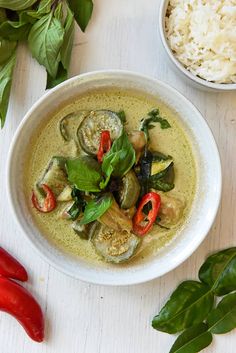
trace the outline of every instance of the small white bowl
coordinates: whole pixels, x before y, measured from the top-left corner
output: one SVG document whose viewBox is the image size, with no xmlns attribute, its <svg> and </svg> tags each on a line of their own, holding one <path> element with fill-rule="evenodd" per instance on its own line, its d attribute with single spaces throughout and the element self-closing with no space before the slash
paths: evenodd
<svg viewBox="0 0 236 353">
<path fill-rule="evenodd" d="M 22 121 L 14 137 L 9 154 L 7 173 L 7 186 L 9 199 L 15 217 L 26 238 L 46 261 L 59 270 L 73 277 L 89 282 L 106 285 L 129 285 L 144 282 L 160 276 L 175 268 L 193 253 L 206 236 L 215 218 L 221 195 L 221 169 L 219 155 L 215 141 L 207 124 L 199 112 L 185 97 L 163 82 L 134 73 L 123 71 L 115 70 L 113 71 L 99 71 L 81 75 L 73 78 L 61 84 L 47 93 L 31 108 Z M 58 106 L 58 102 L 62 104 L 91 89 L 106 87 L 115 87 L 121 89 L 132 89 L 158 98 L 175 111 L 182 127 L 190 139 L 197 166 L 197 192 L 187 222 L 177 237 L 154 257 L 149 258 L 143 263 L 131 263 L 123 267 L 107 264 L 99 267 L 68 255 L 64 253 L 47 241 L 46 237 L 39 230 L 33 220 L 23 188 L 23 171 L 25 160 L 25 152 L 29 147 L 29 142 L 33 133 L 50 115 Z"/>
<path fill-rule="evenodd" d="M 173 68 L 177 69 L 176 71 L 185 75 L 189 79 L 190 79 L 192 84 L 193 84 L 199 88 L 204 88 L 210 91 L 214 90 L 217 91 L 232 91 L 236 90 L 236 83 L 229 84 L 219 83 L 210 82 L 199 77 L 193 74 L 184 67 L 184 66 L 175 56 L 169 45 L 168 41 L 166 37 L 165 25 L 165 21 L 166 13 L 169 2 L 169 0 L 161 0 L 159 12 L 159 28 L 161 40 L 165 50 L 169 57 L 170 61 L 173 65 Z"/>
</svg>

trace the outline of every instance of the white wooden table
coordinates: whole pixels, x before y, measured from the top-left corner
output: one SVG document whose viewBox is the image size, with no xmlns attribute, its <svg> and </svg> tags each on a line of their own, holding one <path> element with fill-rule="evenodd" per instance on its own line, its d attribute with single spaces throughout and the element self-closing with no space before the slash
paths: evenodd
<svg viewBox="0 0 236 353">
<path fill-rule="evenodd" d="M 223 195 L 220 209 L 216 220 L 207 238 L 191 258 L 175 270 L 161 278 L 145 284 L 136 286 L 117 288 L 92 285 L 72 279 L 60 273 L 43 261 L 29 246 L 14 221 L 6 200 L 6 161 L 9 148 L 14 132 L 25 113 L 44 92 L 46 77 L 44 70 L 32 59 L 24 46 L 20 47 L 6 126 L 0 134 L 0 244 L 20 259 L 29 270 L 30 280 L 27 286 L 35 295 L 41 304 L 46 316 L 46 342 L 42 344 L 33 343 L 26 335 L 16 321 L 6 314 L 0 313 L 0 353 L 147 353 L 167 353 L 175 337 L 152 330 L 150 323 L 152 318 L 158 311 L 176 285 L 184 279 L 196 278 L 197 271 L 207 254 L 215 250 L 235 245 L 236 237 L 236 93 L 207 93 L 193 88 L 173 72 L 169 66 L 158 35 L 158 14 L 159 0 L 95 0 L 95 9 L 92 20 L 85 35 L 77 30 L 74 47 L 71 71 L 71 76 L 93 70 L 115 68 L 137 71 L 160 79 L 174 86 L 195 104 L 205 117 L 213 131 L 221 153 L 223 172 Z M 236 331 L 229 334 L 215 337 L 213 343 L 205 352 L 224 353 L 234 353 L 236 349 Z"/>
</svg>

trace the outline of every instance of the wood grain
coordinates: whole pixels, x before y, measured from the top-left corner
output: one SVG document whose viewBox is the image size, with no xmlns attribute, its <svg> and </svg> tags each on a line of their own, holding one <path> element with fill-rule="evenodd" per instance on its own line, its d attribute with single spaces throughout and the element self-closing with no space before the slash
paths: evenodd
<svg viewBox="0 0 236 353">
<path fill-rule="evenodd" d="M 206 240 L 192 256 L 175 270 L 161 278 L 145 284 L 129 287 L 106 287 L 87 284 L 70 278 L 53 269 L 37 256 L 28 245 L 14 221 L 6 199 L 6 161 L 9 148 L 14 132 L 25 113 L 44 92 L 46 78 L 45 71 L 30 56 L 25 46 L 19 47 L 18 58 L 6 126 L 0 134 L 0 243 L 23 262 L 30 271 L 30 282 L 26 285 L 36 296 L 44 309 L 47 320 L 47 341 L 42 344 L 35 344 L 28 339 L 19 325 L 10 317 L 4 314 L 0 314 L 0 353 L 7 353 L 156 353 L 168 352 L 174 337 L 154 331 L 150 326 L 150 322 L 176 285 L 185 278 L 195 278 L 199 267 L 206 256 L 215 250 L 235 245 L 236 241 L 236 160 L 235 156 L 236 146 L 236 93 L 207 93 L 193 88 L 170 68 L 159 39 L 158 28 L 158 0 L 95 0 L 95 9 L 93 18 L 85 35 L 77 30 L 73 51 L 71 75 L 99 69 L 119 68 L 140 72 L 160 79 L 175 87 L 194 103 L 205 117 L 211 128 L 218 144 L 222 160 L 223 178 L 223 192 L 221 206 L 214 224 Z M 209 353 L 235 353 L 236 335 L 233 331 L 229 334 L 215 337 L 212 346 L 203 352 Z"/>
</svg>

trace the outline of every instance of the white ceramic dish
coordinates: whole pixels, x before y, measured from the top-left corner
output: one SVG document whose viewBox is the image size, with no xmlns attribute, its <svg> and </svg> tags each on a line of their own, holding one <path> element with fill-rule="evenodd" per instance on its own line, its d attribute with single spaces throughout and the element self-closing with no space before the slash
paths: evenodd
<svg viewBox="0 0 236 353">
<path fill-rule="evenodd" d="M 169 1 L 170 0 L 161 0 L 159 14 L 159 29 L 162 42 L 162 43 L 167 54 L 174 68 L 176 68 L 178 72 L 184 74 L 186 78 L 191 80 L 192 83 L 199 88 L 204 88 L 208 90 L 223 91 L 232 91 L 236 90 L 236 84 L 222 84 L 210 82 L 203 79 L 194 75 L 189 71 L 177 60 L 172 51 L 169 45 L 166 37 L 165 26 L 165 21 L 166 13 Z"/>
<path fill-rule="evenodd" d="M 99 71 L 78 76 L 63 83 L 45 94 L 30 110 L 26 115 L 20 125 L 13 140 L 9 154 L 7 178 L 7 184 L 9 199 L 15 217 L 26 238 L 46 261 L 59 270 L 73 277 L 93 283 L 109 285 L 129 285 L 144 282 L 160 276 L 172 270 L 190 256 L 206 236 L 215 218 L 220 200 L 221 190 L 221 170 L 218 150 L 211 132 L 205 121 L 197 109 L 182 95 L 168 85 L 157 80 L 129 72 L 121 71 Z M 183 128 L 190 138 L 197 165 L 197 193 L 187 222 L 179 235 L 169 245 L 162 249 L 158 255 L 148 260 L 143 264 L 128 265 L 125 268 L 107 264 L 103 267 L 99 268 L 63 253 L 47 241 L 33 222 L 22 187 L 23 179 L 24 153 L 27 149 L 31 135 L 43 120 L 47 120 L 47 116 L 58 106 L 58 102 L 63 103 L 80 94 L 94 88 L 101 88 L 103 87 L 114 87 L 134 89 L 157 97 L 177 112 L 180 117 L 180 122 Z"/>
</svg>

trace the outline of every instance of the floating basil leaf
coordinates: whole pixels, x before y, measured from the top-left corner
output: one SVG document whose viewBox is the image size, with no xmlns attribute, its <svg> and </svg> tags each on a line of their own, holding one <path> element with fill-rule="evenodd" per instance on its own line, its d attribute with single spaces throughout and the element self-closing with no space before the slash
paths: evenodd
<svg viewBox="0 0 236 353">
<path fill-rule="evenodd" d="M 135 152 L 133 147 L 129 140 L 127 135 L 125 131 L 123 131 L 122 135 L 114 141 L 111 148 L 109 152 L 104 155 L 102 166 L 102 170 L 106 177 L 106 180 L 101 182 L 100 187 L 105 188 L 109 181 L 111 175 L 117 177 L 121 177 L 127 173 L 131 169 L 135 162 Z"/>
<path fill-rule="evenodd" d="M 83 32 L 84 32 L 87 26 L 92 14 L 93 8 L 93 1 L 91 0 L 68 0 L 69 5 L 74 14 L 75 19 L 78 24 Z"/>
<path fill-rule="evenodd" d="M 199 278 L 202 282 L 211 286 L 213 291 L 216 295 L 221 296 L 229 293 L 232 291 L 236 290 L 236 247 L 232 248 L 226 249 L 210 256 L 201 267 L 199 271 Z"/>
<path fill-rule="evenodd" d="M 4 65 L 0 66 L 0 113 L 1 127 L 3 127 L 5 122 L 7 111 L 9 101 L 10 91 L 12 81 L 12 77 L 16 59 L 16 50 Z"/>
<path fill-rule="evenodd" d="M 156 126 L 152 124 L 155 123 L 160 123 L 161 128 L 164 129 L 170 128 L 171 126 L 168 121 L 160 116 L 160 114 L 159 109 L 154 109 L 148 113 L 148 117 L 144 118 L 141 122 L 140 130 L 144 132 L 148 141 L 150 140 L 149 131 L 155 127 Z"/>
<path fill-rule="evenodd" d="M 40 64 L 45 66 L 49 75 L 53 78 L 55 78 L 57 74 L 60 60 L 60 52 L 63 41 L 64 35 L 64 30 L 61 23 L 57 18 L 53 17 L 53 13 L 52 12 L 46 15 L 45 15 L 32 26 L 28 39 L 30 49 L 32 54 L 37 60 Z"/>
<path fill-rule="evenodd" d="M 212 308 L 214 301 L 214 296 L 209 287 L 209 286 L 196 281 L 186 281 L 181 283 L 173 293 L 168 301 L 157 316 L 155 316 L 152 322 L 152 327 L 158 330 L 169 333 L 176 333 L 181 331 L 186 328 L 203 321 L 205 319 Z"/>
<path fill-rule="evenodd" d="M 0 7 L 12 10 L 23 10 L 30 7 L 31 6 L 38 1 L 36 0 L 0 0 Z"/>
<path fill-rule="evenodd" d="M 97 192 L 101 191 L 99 187 L 99 184 L 102 180 L 101 166 L 96 160 L 91 157 L 87 156 L 83 156 L 75 159 L 69 160 L 66 162 L 66 166 L 69 180 L 71 184 L 75 185 L 79 190 L 84 191 L 93 192 Z"/>
<path fill-rule="evenodd" d="M 126 116 L 126 115 L 124 111 L 125 110 L 120 110 L 120 111 L 116 113 L 119 118 L 124 125 L 127 121 Z"/>
<path fill-rule="evenodd" d="M 111 206 L 114 200 L 114 199 L 112 195 L 113 194 L 107 193 L 100 197 L 92 200 L 88 202 L 86 206 L 84 211 L 84 215 L 80 223 L 81 225 L 90 223 L 96 220 L 104 214 Z"/>
<path fill-rule="evenodd" d="M 236 293 L 234 293 L 226 296 L 222 299 L 216 308 L 212 310 L 208 316 L 207 321 L 209 327 L 209 331 L 214 334 L 223 334 L 228 332 L 236 328 Z"/>
<path fill-rule="evenodd" d="M 171 349 L 169 353 L 196 353 L 200 351 L 210 345 L 212 341 L 212 334 L 208 331 L 208 327 L 205 323 L 201 323 L 199 324 L 194 326 L 188 329 L 181 334 L 177 339 Z"/>
</svg>

